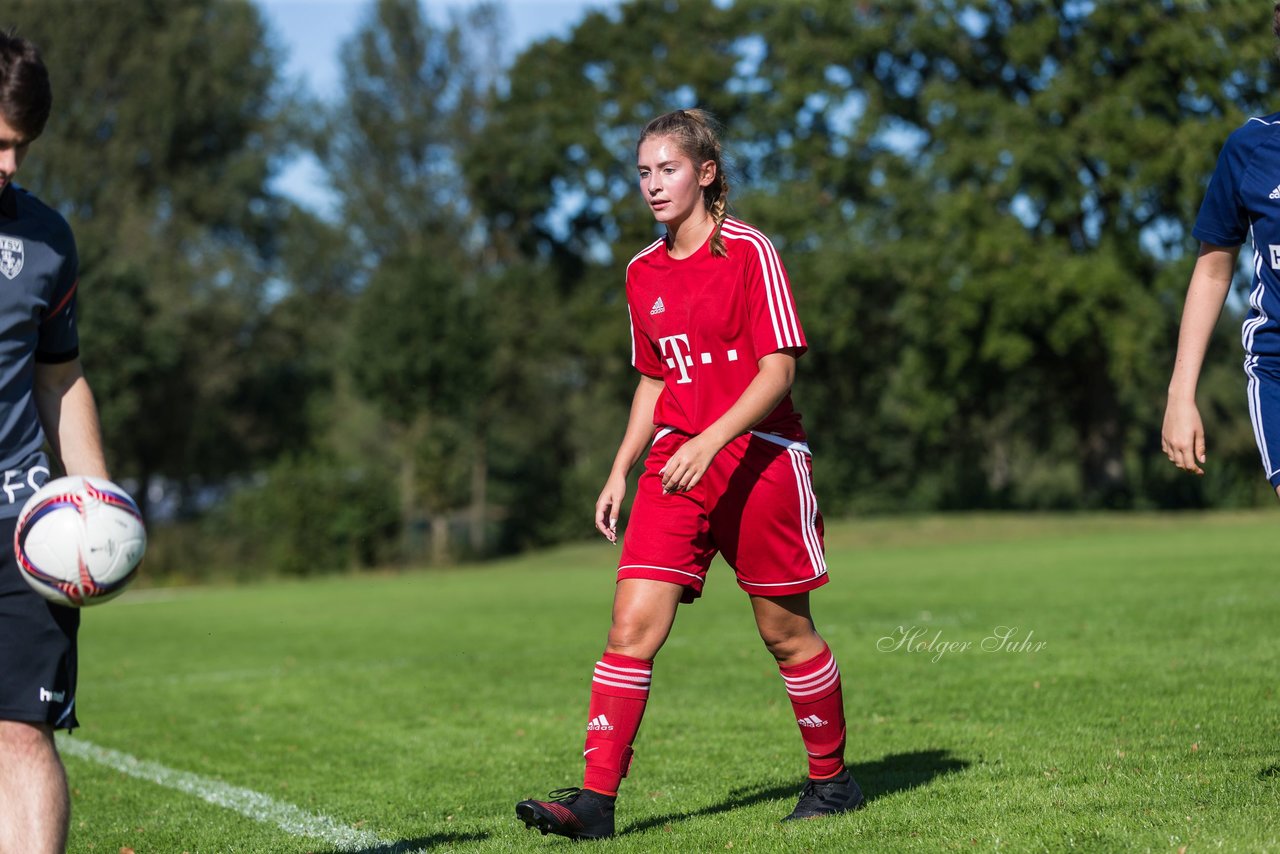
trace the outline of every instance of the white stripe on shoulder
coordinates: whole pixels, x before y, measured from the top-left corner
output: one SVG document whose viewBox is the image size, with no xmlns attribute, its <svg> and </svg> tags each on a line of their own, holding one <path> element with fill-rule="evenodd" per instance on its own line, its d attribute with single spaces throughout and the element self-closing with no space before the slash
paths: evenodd
<svg viewBox="0 0 1280 854">
<path fill-rule="evenodd" d="M 739 220 L 729 218 L 723 223 L 722 233 L 726 238 L 743 241 L 755 248 L 759 259 L 765 284 L 766 296 L 778 348 L 799 347 L 801 340 L 798 321 L 795 314 L 787 280 L 780 260 L 775 248 L 764 234 Z"/>
<path fill-rule="evenodd" d="M 629 302 L 627 305 L 628 323 L 631 348 L 631 364 L 634 368 L 636 364 L 636 341 L 634 320 L 630 308 Z"/>
<path fill-rule="evenodd" d="M 642 257 L 651 253 L 664 243 L 664 238 L 659 238 L 651 244 L 639 252 L 628 262 L 625 274 L 629 276 L 630 266 Z M 631 342 L 631 365 L 636 368 L 636 345 L 635 322 L 628 303 L 628 317 Z"/>
<path fill-rule="evenodd" d="M 1245 123 L 1254 122 L 1267 126 L 1271 126 L 1280 125 L 1280 120 L 1276 121 L 1268 121 L 1262 117 L 1249 117 Z"/>
<path fill-rule="evenodd" d="M 787 323 L 788 303 L 786 296 L 786 278 L 782 274 L 782 262 L 774 245 L 763 233 L 738 219 L 725 219 L 720 230 L 724 237 L 744 241 L 754 248 L 760 262 L 760 271 L 764 279 L 764 292 L 769 308 L 769 320 L 773 321 L 773 333 L 778 347 L 790 347 L 799 345 L 799 337 L 791 339 L 792 325 Z"/>
<path fill-rule="evenodd" d="M 628 262 L 627 269 L 636 261 L 654 251 L 660 246 L 664 244 L 664 238 L 658 238 L 657 240 L 634 255 L 632 259 Z"/>
</svg>

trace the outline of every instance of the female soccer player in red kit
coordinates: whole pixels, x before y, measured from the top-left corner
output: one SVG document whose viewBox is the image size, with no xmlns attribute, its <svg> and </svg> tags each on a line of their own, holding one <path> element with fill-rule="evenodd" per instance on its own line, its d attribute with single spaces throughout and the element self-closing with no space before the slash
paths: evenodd
<svg viewBox="0 0 1280 854">
<path fill-rule="evenodd" d="M 550 801 L 526 800 L 516 805 L 517 816 L 532 828 L 577 839 L 604 838 L 614 833 L 614 800 L 629 763 L 649 692 L 653 660 L 669 634 L 679 605 L 700 597 L 708 567 L 717 552 L 722 553 L 751 601 L 760 636 L 778 664 L 809 759 L 809 779 L 789 820 L 826 816 L 861 807 L 864 797 L 844 765 L 845 723 L 838 666 L 811 619 L 808 592 L 826 583 L 821 520 L 812 488 L 809 447 L 789 394 L 797 359 L 807 349 L 784 268 L 773 246 L 761 232 L 726 214 L 728 189 L 719 139 L 705 112 L 682 109 L 656 118 L 644 128 L 636 148 L 640 191 L 667 234 L 637 254 L 628 265 L 626 280 L 633 364 L 640 373 L 625 434 L 596 507 L 596 528 L 613 543 L 630 470 L 649 448 L 623 544 L 607 646 L 595 668 L 588 714 L 583 787 L 553 791 Z"/>
</svg>

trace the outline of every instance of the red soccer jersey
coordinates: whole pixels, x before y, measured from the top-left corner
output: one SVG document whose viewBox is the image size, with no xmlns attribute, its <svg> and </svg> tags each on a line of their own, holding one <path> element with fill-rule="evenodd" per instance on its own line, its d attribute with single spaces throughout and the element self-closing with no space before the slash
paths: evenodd
<svg viewBox="0 0 1280 854">
<path fill-rule="evenodd" d="M 795 348 L 798 356 L 807 347 L 783 265 L 771 242 L 758 230 L 731 217 L 721 227 L 728 257 L 713 256 L 709 241 L 687 259 L 672 259 L 661 239 L 634 256 L 627 269 L 626 286 L 632 341 L 632 365 L 645 375 L 664 379 L 665 386 L 656 404 L 654 423 L 691 435 L 700 434 L 734 404 L 758 372 L 758 359 L 784 348 Z M 772 412 L 753 429 L 804 442 L 800 414 L 794 410 L 789 392 Z"/>
</svg>

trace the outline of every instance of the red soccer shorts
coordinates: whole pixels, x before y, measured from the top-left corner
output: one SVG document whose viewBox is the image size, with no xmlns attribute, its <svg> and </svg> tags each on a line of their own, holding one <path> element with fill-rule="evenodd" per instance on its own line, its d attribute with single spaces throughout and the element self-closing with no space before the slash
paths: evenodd
<svg viewBox="0 0 1280 854">
<path fill-rule="evenodd" d="M 660 436 L 650 449 L 624 537 L 617 578 L 645 578 L 673 583 L 686 587 L 681 601 L 690 602 L 700 596 L 710 564 L 718 552 L 735 571 L 739 586 L 751 595 L 784 596 L 812 590 L 828 582 L 824 558 L 823 524 L 811 483 L 810 454 L 795 447 L 787 447 L 750 433 L 736 438 L 719 452 L 706 473 L 690 492 L 664 494 L 659 471 L 688 437 L 675 432 Z"/>
</svg>

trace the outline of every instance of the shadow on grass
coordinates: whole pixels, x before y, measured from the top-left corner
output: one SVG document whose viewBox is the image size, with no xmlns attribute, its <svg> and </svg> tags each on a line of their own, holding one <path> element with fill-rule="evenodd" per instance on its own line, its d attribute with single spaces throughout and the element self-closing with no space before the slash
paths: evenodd
<svg viewBox="0 0 1280 854">
<path fill-rule="evenodd" d="M 922 786 L 939 777 L 962 771 L 970 765 L 969 761 L 953 757 L 948 750 L 924 750 L 905 753 L 891 754 L 878 761 L 849 764 L 849 769 L 862 788 L 869 805 L 881 797 Z M 639 832 L 663 826 L 671 822 L 726 812 L 766 801 L 798 797 L 804 781 L 797 781 L 796 785 L 736 788 L 730 791 L 728 798 L 719 803 L 686 812 L 675 812 L 650 818 L 623 828 L 625 833 Z"/>
<path fill-rule="evenodd" d="M 473 842 L 487 839 L 492 834 L 484 833 L 445 832 L 411 839 L 406 839 L 383 845 L 360 849 L 351 854 L 410 854 L 439 846 L 446 846 L 468 842 Z"/>
<path fill-rule="evenodd" d="M 952 756 L 948 750 L 923 750 L 906 753 L 891 754 L 878 761 L 853 764 L 849 768 L 863 790 L 869 804 L 881 797 L 923 786 L 939 777 L 962 771 L 969 767 L 970 761 Z"/>
</svg>

